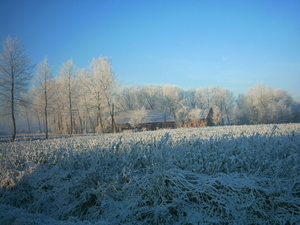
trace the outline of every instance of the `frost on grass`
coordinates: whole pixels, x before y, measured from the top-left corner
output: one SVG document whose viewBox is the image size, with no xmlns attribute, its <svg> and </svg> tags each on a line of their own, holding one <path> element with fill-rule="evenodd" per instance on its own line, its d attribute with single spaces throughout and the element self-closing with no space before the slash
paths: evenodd
<svg viewBox="0 0 300 225">
<path fill-rule="evenodd" d="M 300 124 L 282 124 L 277 125 L 251 126 L 213 127 L 197 129 L 184 129 L 126 134 L 90 136 L 51 140 L 9 143 L 1 143 L 0 149 L 0 224 L 177 224 L 300 224 Z"/>
</svg>

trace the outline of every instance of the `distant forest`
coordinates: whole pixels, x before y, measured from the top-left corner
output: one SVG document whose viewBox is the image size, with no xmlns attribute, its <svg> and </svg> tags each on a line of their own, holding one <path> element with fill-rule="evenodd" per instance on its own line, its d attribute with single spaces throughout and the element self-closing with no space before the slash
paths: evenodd
<svg viewBox="0 0 300 225">
<path fill-rule="evenodd" d="M 68 134 L 105 133 L 112 131 L 112 118 L 115 112 L 125 110 L 162 110 L 171 114 L 177 122 L 187 122 L 193 120 L 193 112 L 198 112 L 209 108 L 213 108 L 213 120 L 216 125 L 262 124 L 279 123 L 300 122 L 300 102 L 294 100 L 290 94 L 283 90 L 271 88 L 260 83 L 248 89 L 246 93 L 240 94 L 236 99 L 231 91 L 220 86 L 203 87 L 196 89 L 182 89 L 177 86 L 168 85 L 122 86 L 116 82 L 110 58 L 102 57 L 93 60 L 88 68 L 77 69 L 72 60 L 63 63 L 58 76 L 54 76 L 47 58 L 34 68 L 29 63 L 28 56 L 24 55 L 22 46 L 17 39 L 8 38 L 4 44 L 4 51 L 1 55 L 0 62 L 0 82 L 1 120 L 12 120 L 18 115 L 23 117 L 27 123 L 27 133 L 35 132 L 46 133 L 46 139 L 49 132 L 57 134 Z M 14 55 L 21 58 L 12 61 Z M 32 129 L 34 124 L 38 131 Z"/>
</svg>

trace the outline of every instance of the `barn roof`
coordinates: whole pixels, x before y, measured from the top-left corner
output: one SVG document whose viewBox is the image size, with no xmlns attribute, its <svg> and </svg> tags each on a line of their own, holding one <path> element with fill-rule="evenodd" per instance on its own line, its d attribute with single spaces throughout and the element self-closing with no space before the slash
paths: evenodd
<svg viewBox="0 0 300 225">
<path fill-rule="evenodd" d="M 200 119 L 198 120 L 207 119 L 209 115 L 209 114 L 212 109 L 211 108 L 207 108 L 205 109 L 196 109 L 192 110 L 189 114 L 190 114 L 190 117 L 195 117 L 195 119 Z"/>
<path fill-rule="evenodd" d="M 168 113 L 160 110 L 143 110 L 139 111 L 133 110 L 129 110 L 131 111 L 123 111 L 117 112 L 115 116 L 115 120 L 116 124 L 128 124 L 132 118 L 137 118 L 138 116 L 139 123 L 150 123 L 169 122 L 175 122 L 174 118 Z"/>
</svg>

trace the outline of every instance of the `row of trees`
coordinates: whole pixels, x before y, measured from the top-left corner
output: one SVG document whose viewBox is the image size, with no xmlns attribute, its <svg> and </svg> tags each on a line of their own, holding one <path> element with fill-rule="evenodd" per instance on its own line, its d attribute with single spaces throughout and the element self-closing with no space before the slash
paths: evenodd
<svg viewBox="0 0 300 225">
<path fill-rule="evenodd" d="M 84 69 L 77 69 L 72 60 L 72 58 L 63 64 L 58 76 L 54 77 L 52 69 L 48 61 L 47 57 L 37 66 L 35 76 L 33 76 L 33 67 L 28 56 L 24 54 L 25 49 L 21 42 L 15 38 L 8 37 L 3 43 L 3 51 L 0 55 L 0 84 L 1 120 L 9 116 L 12 118 L 12 140 L 15 140 L 16 132 L 16 121 L 15 116 L 18 114 L 22 116 L 27 120 L 28 132 L 31 132 L 31 124 L 38 124 L 39 131 L 45 133 L 48 139 L 48 132 L 59 133 L 67 133 L 71 135 L 74 133 L 87 133 L 85 132 L 101 133 L 106 132 L 106 115 L 109 110 L 110 116 L 113 116 L 112 98 L 116 87 L 115 76 L 113 72 L 110 58 L 104 57 L 93 59 L 89 67 Z"/>
<path fill-rule="evenodd" d="M 299 122 L 300 103 L 296 101 L 284 90 L 271 88 L 260 83 L 248 89 L 247 93 L 239 95 L 236 100 L 232 92 L 220 86 L 215 86 L 183 90 L 176 86 L 169 85 L 157 86 L 150 85 L 146 86 L 130 86 L 120 87 L 115 98 L 116 103 L 121 110 L 153 109 L 163 110 L 172 114 L 177 121 L 182 122 L 186 122 L 195 119 L 192 115 L 198 115 L 200 110 L 212 108 L 214 112 L 213 119 L 214 124 L 218 125 L 239 124 L 255 124 L 276 123 Z"/>
<path fill-rule="evenodd" d="M 91 65 L 85 69 L 78 70 L 71 59 L 63 64 L 58 77 L 54 78 L 50 67 L 47 58 L 38 67 L 34 84 L 27 94 L 27 108 L 34 109 L 30 111 L 32 116 L 43 119 L 45 125 L 44 129 L 46 134 L 46 139 L 48 136 L 48 131 L 65 134 L 84 133 L 90 132 L 95 133 L 102 133 L 107 132 L 107 114 L 112 115 L 112 98 L 115 88 L 115 83 L 114 74 L 112 71 L 111 59 L 105 57 L 101 57 L 97 59 L 93 59 Z M 43 130 L 41 124 L 41 119 L 38 119 L 39 126 L 39 130 Z"/>
<path fill-rule="evenodd" d="M 251 88 L 244 94 L 235 99 L 231 91 L 218 86 L 184 90 L 172 85 L 117 86 L 110 58 L 102 57 L 93 60 L 88 68 L 78 69 L 71 59 L 63 64 L 58 76 L 54 76 L 47 57 L 36 67 L 35 77 L 32 75 L 34 71 L 27 55 L 24 54 L 24 47 L 18 40 L 8 37 L 3 44 L 4 51 L 0 56 L 0 96 L 2 113 L 1 119 L 8 115 L 12 118 L 13 130 L 12 141 L 16 137 L 16 114 L 20 114 L 27 122 L 28 132 L 32 132 L 32 124 L 36 124 L 39 132 L 45 133 L 48 139 L 48 132 L 71 135 L 75 133 L 101 133 L 114 131 L 114 111 L 129 110 L 161 110 L 171 113 L 177 121 L 182 122 L 197 119 L 192 117 L 202 110 L 209 108 L 213 108 L 214 113 L 213 117 L 214 123 L 218 125 L 233 124 L 251 124 L 272 123 L 299 122 L 299 102 L 294 101 L 292 97 L 285 91 L 269 87 L 259 84 Z"/>
</svg>

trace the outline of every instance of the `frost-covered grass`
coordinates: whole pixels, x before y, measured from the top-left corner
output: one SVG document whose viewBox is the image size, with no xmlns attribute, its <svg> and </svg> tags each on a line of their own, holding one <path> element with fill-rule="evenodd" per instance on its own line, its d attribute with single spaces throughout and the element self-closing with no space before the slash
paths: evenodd
<svg viewBox="0 0 300 225">
<path fill-rule="evenodd" d="M 13 143 L 0 143 L 0 224 L 181 224 L 300 224 L 300 124 L 281 124 L 279 125 L 212 127 L 193 129 L 165 130 L 127 134 L 115 134 L 82 136 L 50 140 L 20 141 Z"/>
</svg>

